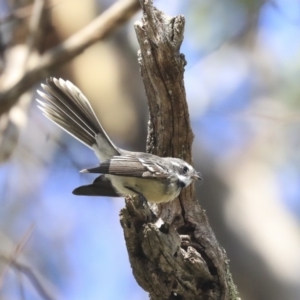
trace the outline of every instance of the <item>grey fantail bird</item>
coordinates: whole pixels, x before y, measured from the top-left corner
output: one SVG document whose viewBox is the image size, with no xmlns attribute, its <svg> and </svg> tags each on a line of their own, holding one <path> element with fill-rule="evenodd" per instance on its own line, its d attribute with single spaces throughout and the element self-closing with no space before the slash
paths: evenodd
<svg viewBox="0 0 300 300">
<path fill-rule="evenodd" d="M 42 87 L 46 93 L 39 91 L 38 92 L 45 102 L 37 100 L 40 104 L 39 108 L 43 111 L 44 115 L 82 143 L 93 150 L 100 161 L 100 165 L 94 168 L 82 170 L 81 172 L 97 173 L 101 174 L 92 184 L 78 187 L 72 192 L 76 195 L 119 197 L 129 195 L 142 195 L 150 202 L 155 203 L 168 202 L 176 198 L 180 193 L 183 188 L 189 185 L 195 180 L 201 178 L 194 168 L 186 162 L 177 158 L 162 157 L 142 152 L 132 152 L 121 149 L 114 145 L 98 120 L 90 104 L 87 99 L 80 90 L 69 81 L 64 81 L 63 79 L 49 78 Z"/>
</svg>

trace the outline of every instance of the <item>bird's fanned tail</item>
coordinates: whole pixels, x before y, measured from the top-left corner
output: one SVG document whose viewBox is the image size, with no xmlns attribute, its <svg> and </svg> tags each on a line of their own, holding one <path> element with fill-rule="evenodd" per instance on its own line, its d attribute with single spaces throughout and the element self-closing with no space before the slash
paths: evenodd
<svg viewBox="0 0 300 300">
<path fill-rule="evenodd" d="M 80 90 L 69 81 L 65 81 L 62 79 L 50 78 L 46 80 L 46 84 L 41 84 L 46 93 L 38 91 L 39 95 L 47 102 L 43 102 L 37 99 L 39 103 L 39 108 L 43 111 L 44 115 L 78 140 L 94 150 L 95 150 L 94 145 L 97 145 L 97 138 L 101 138 L 101 142 L 108 143 L 107 147 L 115 150 L 115 155 L 119 153 L 103 129 L 96 116 L 90 104 L 87 99 Z"/>
</svg>

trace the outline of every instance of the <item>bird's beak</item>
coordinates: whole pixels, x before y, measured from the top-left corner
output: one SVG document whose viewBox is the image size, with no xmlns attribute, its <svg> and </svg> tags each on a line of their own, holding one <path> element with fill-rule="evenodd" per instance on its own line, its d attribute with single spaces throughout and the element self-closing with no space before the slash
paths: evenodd
<svg viewBox="0 0 300 300">
<path fill-rule="evenodd" d="M 198 174 L 196 174 L 192 176 L 192 179 L 195 180 L 202 180 L 202 177 Z"/>
</svg>

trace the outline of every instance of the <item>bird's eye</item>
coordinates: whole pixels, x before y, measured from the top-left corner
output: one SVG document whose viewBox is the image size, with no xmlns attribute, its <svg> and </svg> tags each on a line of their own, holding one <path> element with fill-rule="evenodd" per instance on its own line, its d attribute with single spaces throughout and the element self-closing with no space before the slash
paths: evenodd
<svg viewBox="0 0 300 300">
<path fill-rule="evenodd" d="M 184 166 L 182 169 L 183 174 L 186 174 L 188 171 L 189 170 L 187 166 Z"/>
</svg>

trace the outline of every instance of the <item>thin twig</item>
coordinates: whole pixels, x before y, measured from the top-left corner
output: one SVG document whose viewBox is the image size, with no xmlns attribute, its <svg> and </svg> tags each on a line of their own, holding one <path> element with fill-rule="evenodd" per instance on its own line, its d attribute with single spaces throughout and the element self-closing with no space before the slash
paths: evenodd
<svg viewBox="0 0 300 300">
<path fill-rule="evenodd" d="M 10 265 L 15 261 L 20 254 L 24 248 L 26 244 L 31 236 L 34 229 L 34 224 L 31 224 L 23 236 L 20 240 L 21 241 L 17 244 L 15 249 L 8 260 L 7 261 L 7 265 L 4 269 L 0 277 L 0 290 L 3 285 L 4 278 L 7 270 Z"/>
<path fill-rule="evenodd" d="M 18 20 L 20 20 L 28 18 L 32 15 L 33 5 L 34 4 L 30 4 L 19 8 L 16 8 L 11 12 L 7 14 L 0 18 L 0 26 L 6 24 L 11 21 Z M 50 9 L 57 5 L 58 4 L 53 2 L 49 3 L 49 1 L 46 6 L 46 9 Z"/>
<path fill-rule="evenodd" d="M 29 32 L 28 36 L 27 41 L 26 40 L 27 46 L 26 53 L 24 61 L 24 70 L 26 70 L 27 69 L 31 54 L 35 47 L 40 33 L 40 26 L 42 19 L 43 13 L 45 6 L 45 0 L 35 0 L 34 3 L 31 18 L 29 24 Z"/>
<path fill-rule="evenodd" d="M 20 292 L 20 296 L 21 300 L 25 300 L 26 299 L 25 296 L 25 292 L 23 284 L 22 275 L 20 271 L 16 269 L 14 270 L 18 281 L 19 290 Z"/>
<path fill-rule="evenodd" d="M 50 300 L 55 300 L 54 296 L 50 295 L 49 289 L 48 289 L 44 286 L 47 284 L 43 283 L 42 282 L 41 278 L 39 278 L 33 270 L 33 269 L 29 267 L 22 263 L 15 261 L 17 260 L 10 261 L 10 258 L 5 257 L 4 255 L 0 254 L 0 259 L 1 259 L 5 261 L 13 267 L 27 276 L 27 277 L 31 282 L 35 288 L 36 290 L 43 299 Z"/>
</svg>

